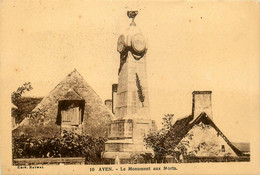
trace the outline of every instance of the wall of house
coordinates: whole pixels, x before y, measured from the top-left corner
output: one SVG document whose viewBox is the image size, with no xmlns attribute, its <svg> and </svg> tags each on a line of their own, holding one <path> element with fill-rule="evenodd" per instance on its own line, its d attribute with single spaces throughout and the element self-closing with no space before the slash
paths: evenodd
<svg viewBox="0 0 260 175">
<path fill-rule="evenodd" d="M 188 155 L 192 155 L 204 157 L 208 157 L 229 156 L 236 156 L 236 154 L 223 138 L 218 133 L 212 126 L 208 125 L 206 125 L 201 122 L 200 124 L 196 125 L 193 126 L 193 127 L 186 135 L 177 146 L 177 150 L 185 149 L 187 151 L 185 151 Z"/>
</svg>

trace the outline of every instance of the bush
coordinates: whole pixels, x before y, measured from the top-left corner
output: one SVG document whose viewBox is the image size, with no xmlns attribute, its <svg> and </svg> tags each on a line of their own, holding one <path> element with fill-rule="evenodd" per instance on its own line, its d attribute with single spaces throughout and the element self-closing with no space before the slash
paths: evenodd
<svg viewBox="0 0 260 175">
<path fill-rule="evenodd" d="M 166 162 L 166 156 L 174 154 L 174 149 L 173 151 L 174 146 L 171 141 L 175 139 L 171 134 L 171 132 L 170 132 L 173 127 L 172 122 L 174 115 L 172 114 L 168 114 L 163 117 L 162 128 L 156 132 L 150 132 L 144 139 L 145 144 L 147 148 L 151 148 L 154 152 L 154 158 L 158 163 L 162 162 Z M 146 154 L 145 158 L 148 159 L 147 155 Z"/>
<path fill-rule="evenodd" d="M 93 138 L 87 135 L 80 135 L 70 132 L 66 132 L 63 136 L 59 138 L 55 137 L 49 138 L 38 138 L 38 139 L 26 137 L 24 134 L 20 137 L 13 137 L 13 158 L 45 158 L 66 157 L 86 157 L 86 164 L 98 164 L 102 163 L 101 154 L 104 150 L 105 142 L 105 138 Z"/>
</svg>

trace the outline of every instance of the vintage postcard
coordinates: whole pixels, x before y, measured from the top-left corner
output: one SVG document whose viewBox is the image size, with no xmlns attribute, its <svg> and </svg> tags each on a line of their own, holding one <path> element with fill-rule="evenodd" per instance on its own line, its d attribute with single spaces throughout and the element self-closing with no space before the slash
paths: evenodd
<svg viewBox="0 0 260 175">
<path fill-rule="evenodd" d="M 52 0 L 1 0 L 0 5 L 0 67 L 1 97 L 0 114 L 1 128 L 1 174 L 8 174 L 260 174 L 260 142 L 259 131 L 260 117 L 259 107 L 260 101 L 259 75 L 260 43 L 260 16 L 259 1 L 199 1 L 195 0 L 157 1 L 124 1 Z"/>
</svg>

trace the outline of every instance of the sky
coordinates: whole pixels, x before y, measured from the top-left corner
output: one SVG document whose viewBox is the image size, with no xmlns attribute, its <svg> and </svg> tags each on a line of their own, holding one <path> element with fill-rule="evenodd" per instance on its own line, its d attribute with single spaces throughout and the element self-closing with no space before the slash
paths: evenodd
<svg viewBox="0 0 260 175">
<path fill-rule="evenodd" d="M 2 87 L 9 89 L 10 93 L 25 82 L 31 82 L 34 89 L 24 95 L 29 96 L 45 96 L 68 74 L 76 67 L 78 71 L 103 100 L 111 98 L 111 85 L 117 82 L 117 74 L 120 59 L 117 50 L 117 40 L 120 34 L 127 29 L 131 21 L 126 14 L 127 10 L 140 10 L 135 20 L 137 25 L 147 39 L 148 46 L 147 57 L 147 71 L 151 116 L 159 125 L 164 114 L 174 114 L 176 119 L 184 117 L 191 114 L 192 100 L 192 90 L 212 90 L 213 121 L 231 141 L 242 142 L 249 142 L 252 135 L 251 124 L 259 120 L 259 17 L 259 11 L 253 2 L 230 2 L 218 1 L 214 2 L 184 1 L 141 1 L 128 1 L 124 2 L 114 1 L 74 1 L 70 0 L 64 1 L 53 0 L 39 1 L 10 1 L 2 1 L 0 35 L 1 39 L 0 48 L 0 59 Z"/>
</svg>

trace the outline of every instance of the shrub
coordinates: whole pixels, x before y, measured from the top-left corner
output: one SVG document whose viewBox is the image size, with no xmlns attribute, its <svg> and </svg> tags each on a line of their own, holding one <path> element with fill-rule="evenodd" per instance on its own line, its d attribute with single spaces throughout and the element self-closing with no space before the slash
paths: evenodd
<svg viewBox="0 0 260 175">
<path fill-rule="evenodd" d="M 56 138 L 58 137 L 46 138 L 30 138 L 24 135 L 17 137 L 13 137 L 13 158 L 44 158 L 67 157 L 86 157 L 86 164 L 98 164 L 102 163 L 101 152 L 104 151 L 105 139 L 100 137 L 101 138 L 93 138 L 87 135 L 79 135 L 75 133 L 70 132 L 66 132 L 62 137 Z"/>
</svg>

